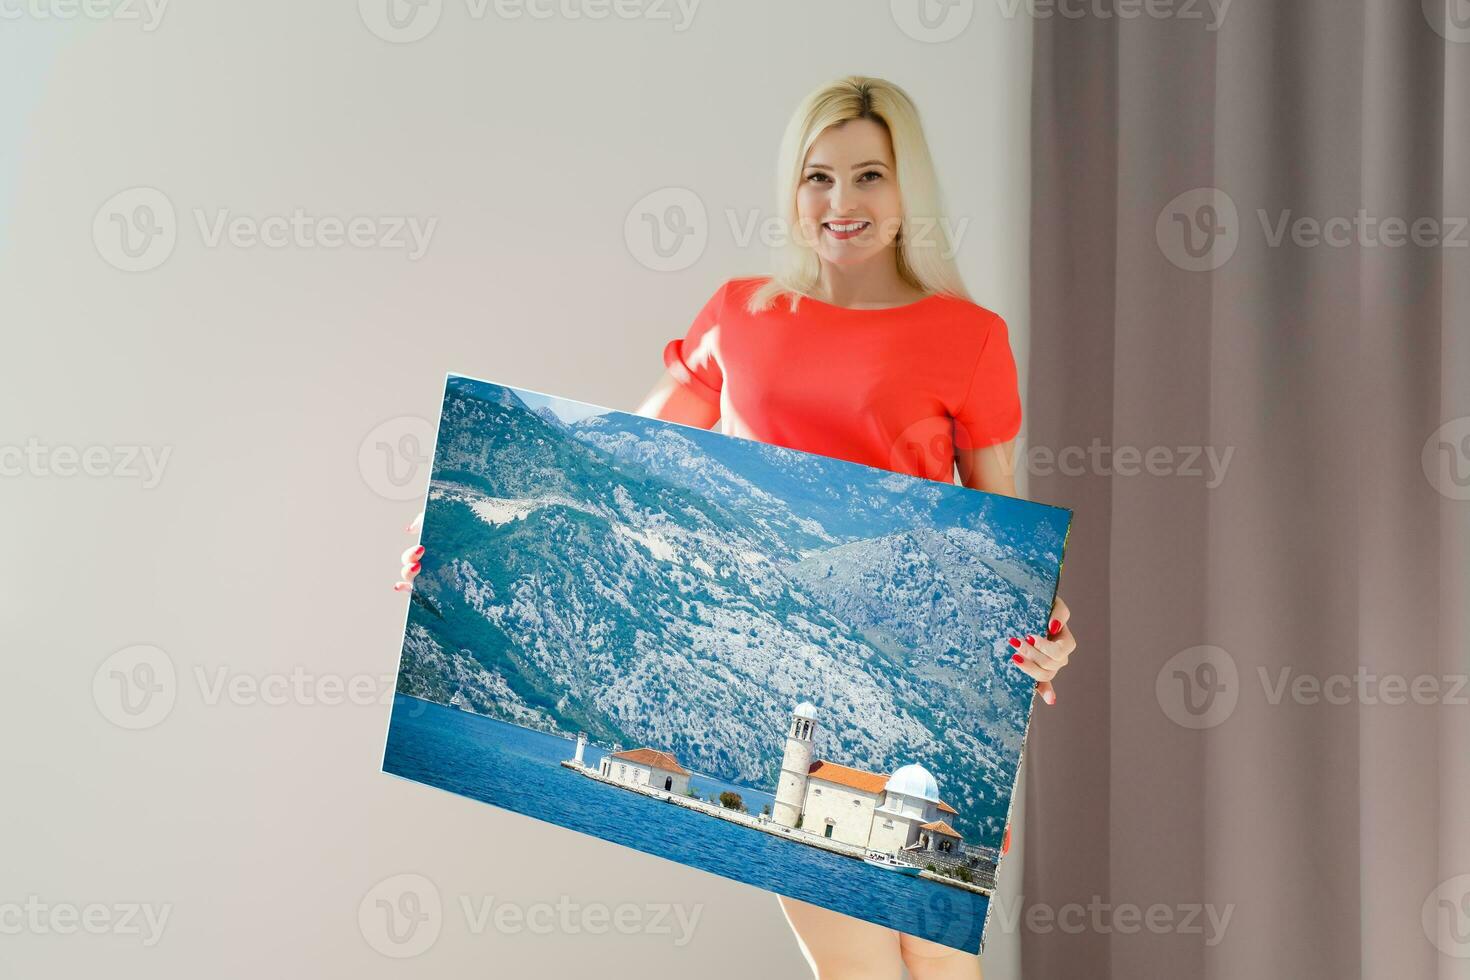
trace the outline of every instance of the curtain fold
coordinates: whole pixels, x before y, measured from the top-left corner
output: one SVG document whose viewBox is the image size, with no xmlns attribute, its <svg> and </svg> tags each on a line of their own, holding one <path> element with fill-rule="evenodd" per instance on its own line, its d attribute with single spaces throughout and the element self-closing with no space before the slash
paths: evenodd
<svg viewBox="0 0 1470 980">
<path fill-rule="evenodd" d="M 1470 4 L 1448 1 L 1235 0 L 1217 22 L 1179 15 L 1194 5 L 1135 5 L 1038 19 L 1033 106 L 1032 342 L 1026 456 L 1032 496 L 1077 510 L 1061 592 L 1073 608 L 1080 648 L 1029 743 L 1025 903 L 1051 912 L 1022 927 L 1024 975 L 1039 977 L 1470 977 L 1470 646 L 1465 635 L 1470 540 L 1470 24 Z M 1064 928 L 1069 905 L 1086 907 L 1082 928 Z"/>
</svg>

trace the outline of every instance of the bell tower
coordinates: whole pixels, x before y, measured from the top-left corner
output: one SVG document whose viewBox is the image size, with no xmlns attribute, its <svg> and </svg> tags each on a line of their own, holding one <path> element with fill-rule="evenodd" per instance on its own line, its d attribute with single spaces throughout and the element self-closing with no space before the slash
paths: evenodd
<svg viewBox="0 0 1470 980">
<path fill-rule="evenodd" d="M 816 707 L 809 702 L 803 702 L 794 709 L 787 731 L 786 743 L 776 792 L 772 816 L 775 823 L 794 828 L 801 814 L 805 799 L 808 775 L 814 754 L 814 741 L 816 726 Z"/>
</svg>

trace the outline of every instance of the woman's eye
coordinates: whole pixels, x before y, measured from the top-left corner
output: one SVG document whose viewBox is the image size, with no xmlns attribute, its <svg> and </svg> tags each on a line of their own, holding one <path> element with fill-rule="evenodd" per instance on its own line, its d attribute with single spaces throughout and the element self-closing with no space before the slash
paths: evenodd
<svg viewBox="0 0 1470 980">
<path fill-rule="evenodd" d="M 860 181 L 869 182 L 868 178 L 877 179 L 881 179 L 883 175 L 879 172 L 875 171 L 867 171 L 862 174 L 859 179 Z"/>
<path fill-rule="evenodd" d="M 819 172 L 815 172 L 808 175 L 807 180 L 817 182 L 825 182 L 829 179 L 826 174 Z"/>
</svg>

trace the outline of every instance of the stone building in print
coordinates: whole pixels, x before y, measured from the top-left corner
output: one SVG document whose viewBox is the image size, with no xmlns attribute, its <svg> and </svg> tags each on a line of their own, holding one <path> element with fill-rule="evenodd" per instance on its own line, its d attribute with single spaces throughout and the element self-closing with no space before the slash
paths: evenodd
<svg viewBox="0 0 1470 980">
<path fill-rule="evenodd" d="M 927 853 L 959 859 L 963 840 L 948 820 L 958 813 L 941 799 L 936 778 L 920 764 L 907 764 L 885 776 L 815 757 L 817 710 L 809 701 L 796 706 L 786 733 L 786 744 L 772 814 L 774 822 L 843 843 L 885 853 Z"/>
<path fill-rule="evenodd" d="M 690 772 L 681 766 L 672 754 L 649 748 L 638 748 L 613 753 L 603 757 L 598 769 L 602 776 L 616 782 L 666 791 L 681 796 L 686 795 L 689 784 Z M 583 751 L 579 738 L 578 752 Z"/>
</svg>

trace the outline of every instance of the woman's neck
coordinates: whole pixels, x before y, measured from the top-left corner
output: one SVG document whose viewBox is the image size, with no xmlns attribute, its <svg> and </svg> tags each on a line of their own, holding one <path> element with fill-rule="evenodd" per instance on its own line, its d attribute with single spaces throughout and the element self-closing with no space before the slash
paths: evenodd
<svg viewBox="0 0 1470 980">
<path fill-rule="evenodd" d="M 908 283 L 898 274 L 896 254 L 891 251 L 862 263 L 851 266 L 838 266 L 822 261 L 817 283 L 813 291 L 814 298 L 832 305 L 857 309 L 899 306 L 917 301 L 927 294 Z"/>
</svg>

